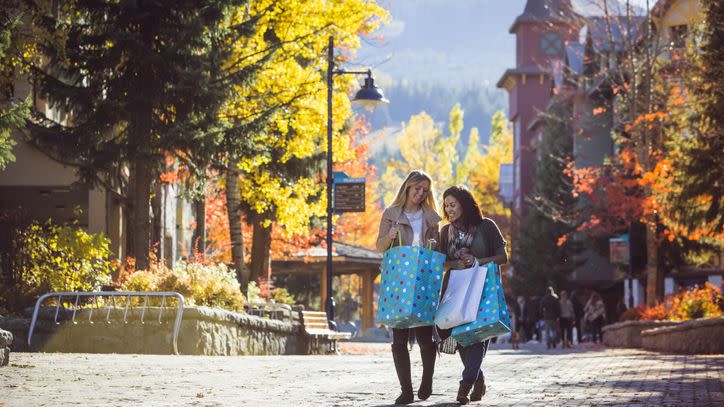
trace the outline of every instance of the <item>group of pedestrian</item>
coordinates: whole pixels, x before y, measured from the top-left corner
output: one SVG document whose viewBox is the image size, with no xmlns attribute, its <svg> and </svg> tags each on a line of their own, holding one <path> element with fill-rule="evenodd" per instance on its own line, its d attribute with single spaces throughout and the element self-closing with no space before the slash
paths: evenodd
<svg viewBox="0 0 724 407">
<path fill-rule="evenodd" d="M 519 342 L 526 342 L 534 339 L 539 342 L 545 341 L 548 349 L 555 348 L 560 344 L 562 348 L 571 348 L 574 342 L 573 328 L 576 328 L 576 342 L 580 343 L 584 341 L 583 333 L 585 329 L 591 333 L 591 342 L 602 342 L 601 330 L 606 320 L 605 306 L 599 294 L 595 292 L 591 293 L 584 306 L 579 300 L 579 295 L 571 295 L 565 290 L 561 290 L 558 295 L 552 287 L 548 287 L 545 295 L 541 298 L 535 296 L 529 297 L 519 296 L 516 301 L 511 303 L 511 311 L 514 315 L 514 326 Z"/>
<path fill-rule="evenodd" d="M 444 266 L 445 272 L 440 296 L 444 295 L 451 270 L 470 268 L 476 261 L 481 264 L 492 262 L 500 265 L 507 263 L 506 242 L 495 222 L 483 216 L 480 207 L 470 191 L 465 186 L 451 186 L 443 192 L 443 216 L 447 223 L 439 229 L 442 218 L 438 213 L 434 197 L 433 182 L 430 176 L 419 169 L 410 173 L 401 186 L 394 201 L 383 213 L 376 244 L 378 250 L 383 252 L 395 245 L 427 246 L 446 255 Z M 395 404 L 411 404 L 415 399 L 411 378 L 411 369 L 408 342 L 410 335 L 414 334 L 420 349 L 423 370 L 421 382 L 417 392 L 418 399 L 427 400 L 432 394 L 434 368 L 438 350 L 434 325 L 413 328 L 393 329 L 392 355 L 401 390 L 400 396 L 395 400 Z M 461 405 L 481 399 L 486 390 L 485 380 L 481 367 L 488 345 L 488 340 L 467 346 L 455 345 L 455 350 L 460 356 L 463 367 L 456 399 Z M 444 340 L 450 337 L 450 330 L 437 330 L 439 339 Z"/>
</svg>

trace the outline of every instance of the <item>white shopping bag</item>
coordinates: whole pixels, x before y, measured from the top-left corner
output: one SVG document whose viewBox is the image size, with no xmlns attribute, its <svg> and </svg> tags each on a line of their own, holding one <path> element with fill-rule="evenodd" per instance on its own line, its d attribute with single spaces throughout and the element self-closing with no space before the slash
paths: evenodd
<svg viewBox="0 0 724 407">
<path fill-rule="evenodd" d="M 435 318 L 435 322 L 437 326 L 443 329 L 447 329 L 475 321 L 482 294 L 487 272 L 487 267 L 478 265 L 476 261 L 474 266 L 470 268 L 461 270 L 451 270 L 449 279 L 446 291 L 440 301 Z"/>
</svg>

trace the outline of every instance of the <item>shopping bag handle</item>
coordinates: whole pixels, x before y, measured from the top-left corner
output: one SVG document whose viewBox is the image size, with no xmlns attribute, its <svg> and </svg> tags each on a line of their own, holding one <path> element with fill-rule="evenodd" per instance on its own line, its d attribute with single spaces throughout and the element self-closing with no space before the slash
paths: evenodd
<svg viewBox="0 0 724 407">
<path fill-rule="evenodd" d="M 398 228 L 397 235 L 399 243 L 399 246 L 402 246 L 401 232 Z M 394 238 L 390 244 L 390 248 L 394 246 L 394 240 L 395 240 Z"/>
</svg>

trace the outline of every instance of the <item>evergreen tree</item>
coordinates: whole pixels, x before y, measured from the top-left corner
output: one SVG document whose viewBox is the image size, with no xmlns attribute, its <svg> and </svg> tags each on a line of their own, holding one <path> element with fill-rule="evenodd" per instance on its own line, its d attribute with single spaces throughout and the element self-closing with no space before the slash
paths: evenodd
<svg viewBox="0 0 724 407">
<path fill-rule="evenodd" d="M 672 189 L 676 191 L 674 210 L 678 216 L 677 221 L 687 229 L 687 235 L 695 239 L 701 236 L 705 240 L 711 242 L 714 237 L 721 247 L 724 224 L 724 144 L 724 84 L 721 79 L 724 75 L 724 25 L 724 3 L 716 0 L 704 1 L 704 11 L 705 17 L 701 30 L 701 44 L 689 53 L 691 71 L 683 77 L 691 92 L 691 99 L 687 105 L 690 110 L 685 116 L 687 132 L 678 131 L 680 137 L 675 137 L 671 146 L 674 151 L 674 185 Z"/>
<path fill-rule="evenodd" d="M 539 155 L 536 166 L 535 194 L 526 200 L 530 208 L 527 218 L 523 220 L 515 244 L 516 258 L 514 262 L 515 272 L 512 284 L 517 293 L 532 295 L 542 294 L 546 286 L 551 285 L 559 289 L 567 284 L 568 277 L 575 267 L 573 259 L 573 242 L 569 241 L 559 246 L 559 240 L 573 229 L 566 221 L 575 208 L 576 201 L 572 194 L 572 183 L 567 170 L 567 162 L 571 161 L 573 145 L 571 131 L 569 126 L 570 106 L 565 100 L 556 100 L 544 113 L 542 124 L 542 140 L 539 147 Z"/>
<path fill-rule="evenodd" d="M 219 112 L 233 84 L 247 80 L 253 73 L 232 63 L 222 64 L 230 59 L 236 40 L 253 34 L 254 20 L 232 20 L 229 13 L 245 1 L 199 0 L 174 0 L 109 2 L 93 0 L 82 0 L 74 2 L 63 2 L 58 11 L 47 9 L 47 2 L 36 2 L 36 23 L 49 33 L 38 45 L 49 63 L 34 65 L 33 70 L 38 80 L 40 94 L 47 95 L 51 109 L 66 115 L 49 117 L 39 112 L 31 129 L 32 141 L 41 149 L 59 161 L 77 167 L 81 181 L 102 184 L 123 194 L 130 211 L 129 254 L 136 257 L 139 269 L 147 266 L 150 243 L 149 202 L 152 184 L 158 177 L 164 151 L 187 152 L 193 150 L 201 158 L 223 139 L 224 132 L 218 119 Z M 129 178 L 123 175 L 126 168 L 130 170 Z M 51 38 L 64 38 L 59 43 Z"/>
<path fill-rule="evenodd" d="M 14 83 L 17 78 L 19 57 L 27 50 L 27 36 L 22 35 L 20 22 L 21 16 L 17 12 L 15 1 L 0 1 L 0 171 L 5 168 L 7 164 L 15 160 L 12 150 L 16 142 L 12 136 L 12 131 L 23 126 L 29 114 L 29 106 L 27 102 L 15 99 L 13 93 Z"/>
</svg>

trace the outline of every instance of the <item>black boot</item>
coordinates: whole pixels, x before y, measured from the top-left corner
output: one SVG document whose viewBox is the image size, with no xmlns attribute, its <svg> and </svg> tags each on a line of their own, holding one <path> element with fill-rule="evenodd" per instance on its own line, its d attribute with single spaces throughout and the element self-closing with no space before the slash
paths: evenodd
<svg viewBox="0 0 724 407">
<path fill-rule="evenodd" d="M 459 388 L 457 395 L 457 400 L 461 405 L 465 405 L 469 403 L 470 399 L 468 398 L 468 394 L 470 391 L 472 387 L 472 385 L 464 383 L 460 383 Z"/>
<path fill-rule="evenodd" d="M 486 391 L 486 387 L 485 383 L 484 378 L 478 378 L 474 384 L 472 391 L 470 395 L 470 401 L 480 401 L 485 393 Z"/>
<path fill-rule="evenodd" d="M 395 405 L 406 404 L 411 404 L 414 400 L 414 394 L 411 383 L 410 360 L 409 352 L 407 348 L 406 344 L 397 345 L 393 343 L 392 350 L 393 358 L 402 393 L 395 401 Z"/>
<path fill-rule="evenodd" d="M 422 380 L 417 395 L 422 400 L 427 400 L 432 393 L 433 376 L 437 352 L 437 348 L 434 342 L 429 344 L 420 344 L 420 351 L 423 367 Z"/>
</svg>

